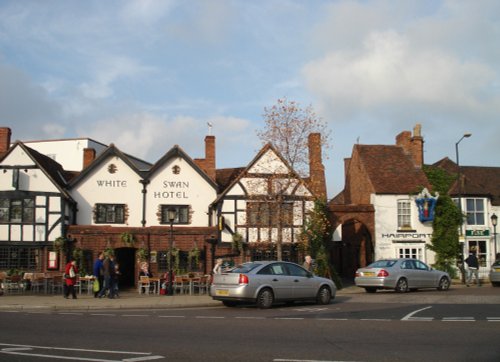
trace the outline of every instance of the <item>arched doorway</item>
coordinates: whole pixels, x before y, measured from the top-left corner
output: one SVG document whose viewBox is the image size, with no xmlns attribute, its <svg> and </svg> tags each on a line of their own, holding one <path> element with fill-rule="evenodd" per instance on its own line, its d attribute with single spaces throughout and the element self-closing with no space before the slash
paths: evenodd
<svg viewBox="0 0 500 362">
<path fill-rule="evenodd" d="M 335 243 L 335 257 L 338 263 L 339 271 L 343 277 L 354 277 L 355 272 L 358 268 L 366 266 L 374 261 L 374 248 L 371 234 L 367 226 L 357 219 L 350 219 L 342 223 L 342 241 Z"/>
<path fill-rule="evenodd" d="M 115 249 L 115 255 L 116 261 L 119 265 L 119 269 L 121 274 L 119 278 L 119 288 L 121 289 L 134 288 L 135 284 L 136 275 L 135 270 L 136 263 L 135 262 L 135 256 L 136 248 L 124 248 L 119 248 Z"/>
</svg>

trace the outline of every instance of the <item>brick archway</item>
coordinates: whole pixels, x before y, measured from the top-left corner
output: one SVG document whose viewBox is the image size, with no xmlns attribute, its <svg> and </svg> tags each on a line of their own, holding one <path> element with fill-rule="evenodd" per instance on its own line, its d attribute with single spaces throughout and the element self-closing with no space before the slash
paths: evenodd
<svg viewBox="0 0 500 362">
<path fill-rule="evenodd" d="M 334 243 L 330 251 L 331 258 L 338 273 L 343 277 L 349 278 L 353 277 L 357 268 L 365 266 L 373 261 L 374 249 L 373 239 L 374 231 L 374 209 L 372 205 L 335 205 L 329 204 L 329 219 L 335 231 L 340 225 L 342 228 L 342 240 Z"/>
</svg>

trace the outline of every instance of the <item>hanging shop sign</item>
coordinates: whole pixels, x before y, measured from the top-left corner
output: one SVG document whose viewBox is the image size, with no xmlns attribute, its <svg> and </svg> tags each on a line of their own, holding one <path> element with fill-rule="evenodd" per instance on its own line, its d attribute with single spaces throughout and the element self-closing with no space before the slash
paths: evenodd
<svg viewBox="0 0 500 362">
<path fill-rule="evenodd" d="M 425 188 L 419 193 L 415 201 L 417 205 L 419 214 L 419 218 L 420 222 L 428 222 L 434 220 L 435 208 L 437 201 L 440 195 L 436 192 L 434 197 L 430 195 L 429 191 Z"/>
</svg>

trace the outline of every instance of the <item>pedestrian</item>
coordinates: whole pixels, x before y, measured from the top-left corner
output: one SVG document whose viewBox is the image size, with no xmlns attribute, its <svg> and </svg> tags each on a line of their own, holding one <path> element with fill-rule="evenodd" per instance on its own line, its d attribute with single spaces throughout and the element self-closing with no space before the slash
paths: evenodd
<svg viewBox="0 0 500 362">
<path fill-rule="evenodd" d="M 467 264 L 468 268 L 468 276 L 466 282 L 466 286 L 469 287 L 469 285 L 472 279 L 473 274 L 474 275 L 477 285 L 477 286 L 481 286 L 480 283 L 478 271 L 479 267 L 479 264 L 478 259 L 475 252 L 471 251 L 469 255 L 465 260 Z"/>
<path fill-rule="evenodd" d="M 76 265 L 76 261 L 75 260 L 71 258 L 69 262 L 66 264 L 65 269 L 65 283 L 66 287 L 64 291 L 64 298 L 68 299 L 69 295 L 70 294 L 71 294 L 73 299 L 77 299 L 75 288 L 75 286 L 77 278 L 78 269 Z"/>
<path fill-rule="evenodd" d="M 216 264 L 213 269 L 213 274 L 221 274 L 222 272 L 222 268 L 223 260 L 222 258 L 218 258 L 216 261 Z"/>
<path fill-rule="evenodd" d="M 305 260 L 303 264 L 304 269 L 312 273 L 313 271 L 313 261 L 310 255 L 306 255 L 305 258 Z"/>
<path fill-rule="evenodd" d="M 103 287 L 104 282 L 103 273 L 103 268 L 104 252 L 99 252 L 98 257 L 95 261 L 93 267 L 93 275 L 95 279 L 99 286 L 98 290 L 94 292 L 94 298 L 98 297 L 99 293 Z"/>
<path fill-rule="evenodd" d="M 113 295 L 116 298 L 120 297 L 119 296 L 119 278 L 121 274 L 119 267 L 119 264 L 116 262 L 114 262 L 114 273 L 112 277 L 113 279 L 112 287 Z"/>
<path fill-rule="evenodd" d="M 113 299 L 112 289 L 112 285 L 113 281 L 112 279 L 114 272 L 114 265 L 109 255 L 107 256 L 106 256 L 103 262 L 103 273 L 104 283 L 102 288 L 98 295 L 99 298 L 106 296 L 107 293 L 108 297 L 108 298 Z"/>
</svg>

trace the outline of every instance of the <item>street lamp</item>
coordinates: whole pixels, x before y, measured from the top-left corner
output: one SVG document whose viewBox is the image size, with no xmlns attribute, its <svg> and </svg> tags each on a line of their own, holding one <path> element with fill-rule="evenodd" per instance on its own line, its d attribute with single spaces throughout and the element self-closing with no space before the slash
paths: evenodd
<svg viewBox="0 0 500 362">
<path fill-rule="evenodd" d="M 169 274 L 167 294 L 168 295 L 172 296 L 173 294 L 173 243 L 174 239 L 173 232 L 173 224 L 177 216 L 177 210 L 174 208 L 169 208 L 167 212 L 167 216 L 170 223 L 170 229 L 169 252 Z"/>
<path fill-rule="evenodd" d="M 497 234 L 496 229 L 498 218 L 496 214 L 492 214 L 491 219 L 492 224 L 494 229 L 494 261 L 496 261 L 497 257 Z"/>
<path fill-rule="evenodd" d="M 464 133 L 462 137 L 457 141 L 455 145 L 456 157 L 457 170 L 458 194 L 458 205 L 461 218 L 463 217 L 462 212 L 462 208 L 461 199 L 462 193 L 461 170 L 459 160 L 459 143 L 465 138 L 469 138 L 471 135 L 471 133 Z M 465 268 L 464 264 L 465 244 L 465 239 L 463 239 L 462 248 L 462 281 L 465 282 Z M 463 235 L 463 221 L 460 225 L 460 236 L 462 239 Z"/>
</svg>

